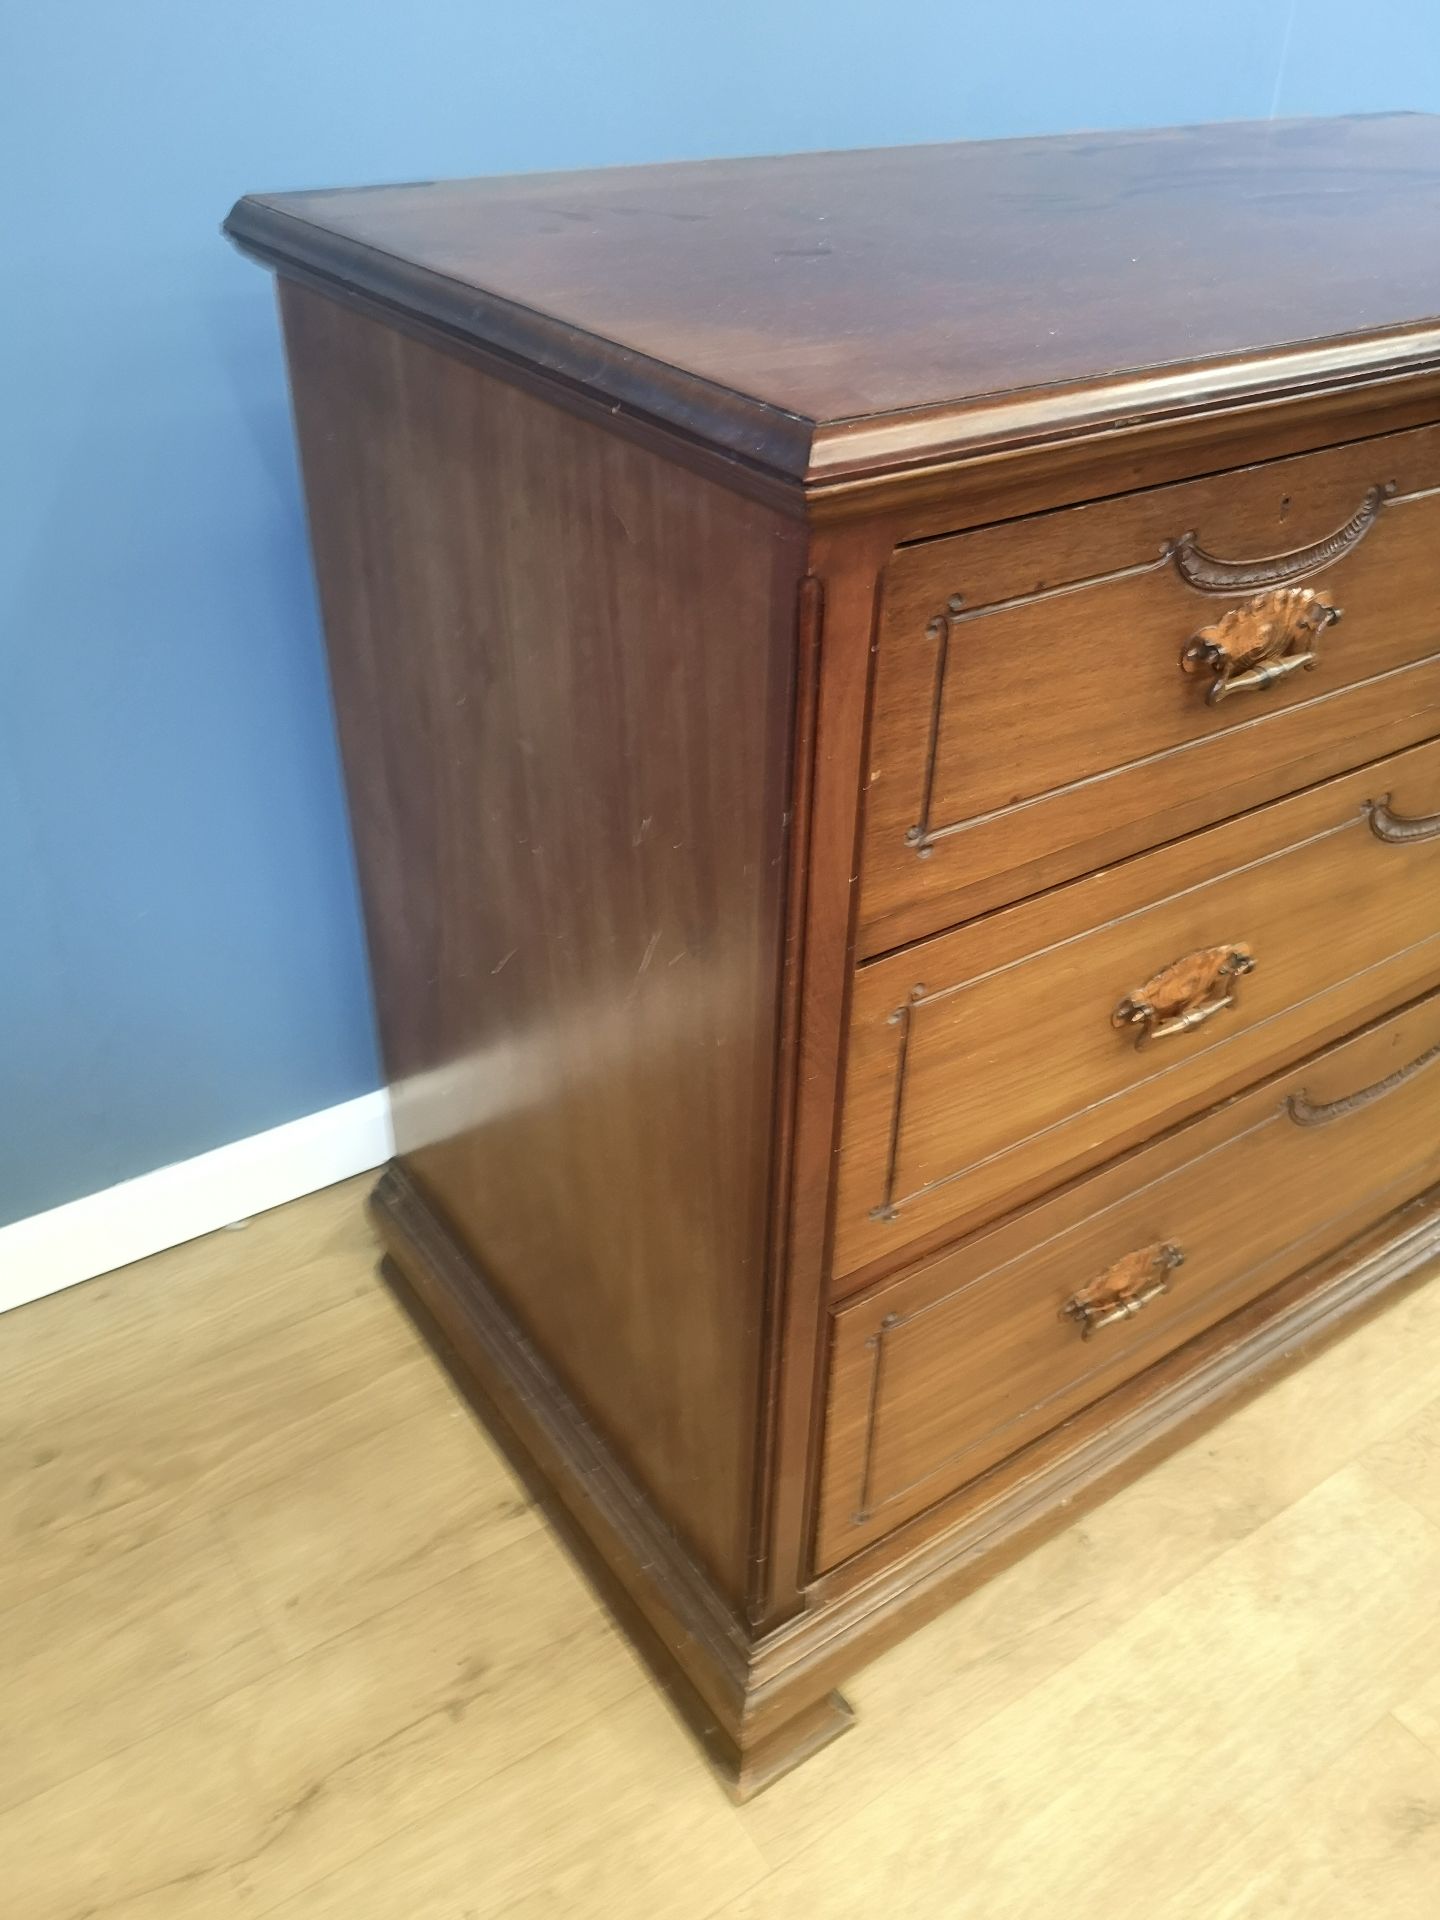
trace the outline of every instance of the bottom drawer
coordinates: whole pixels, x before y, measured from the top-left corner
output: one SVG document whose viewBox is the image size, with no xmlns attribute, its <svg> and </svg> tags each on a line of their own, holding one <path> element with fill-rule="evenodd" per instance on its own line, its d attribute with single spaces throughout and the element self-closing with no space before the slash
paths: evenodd
<svg viewBox="0 0 1440 1920">
<path fill-rule="evenodd" d="M 1440 994 L 1435 994 L 1268 1081 L 1057 1195 L 834 1311 L 816 1556 L 821 1571 L 872 1542 L 1440 1179 Z"/>
</svg>

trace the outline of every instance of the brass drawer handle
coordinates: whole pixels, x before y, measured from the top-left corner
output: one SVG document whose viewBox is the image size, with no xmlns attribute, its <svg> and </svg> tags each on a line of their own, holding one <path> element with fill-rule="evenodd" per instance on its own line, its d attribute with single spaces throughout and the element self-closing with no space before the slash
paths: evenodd
<svg viewBox="0 0 1440 1920">
<path fill-rule="evenodd" d="M 1254 970 L 1255 963 L 1251 949 L 1245 943 L 1228 943 L 1191 953 L 1167 966 L 1119 1002 L 1111 1017 L 1113 1027 L 1122 1030 L 1134 1027 L 1136 1049 L 1145 1048 L 1152 1040 L 1193 1030 L 1236 1002 L 1236 980 Z"/>
<path fill-rule="evenodd" d="M 1193 531 L 1181 536 L 1172 549 L 1177 570 L 1186 583 L 1204 592 L 1221 593 L 1280 585 L 1334 564 L 1354 548 L 1373 527 L 1382 509 L 1394 496 L 1398 488 L 1394 480 L 1370 487 L 1352 518 L 1334 532 L 1309 546 L 1259 560 L 1227 561 L 1201 548 Z"/>
<path fill-rule="evenodd" d="M 1394 1091 L 1428 1067 L 1440 1061 L 1440 1044 L 1436 1044 L 1408 1064 L 1369 1086 L 1330 1102 L 1313 1102 L 1303 1089 L 1287 1098 L 1286 1107 L 1291 1121 L 1300 1126 L 1317 1126 L 1327 1124 L 1364 1108 Z"/>
<path fill-rule="evenodd" d="M 1089 1340 L 1099 1329 L 1134 1317 L 1146 1306 L 1170 1290 L 1172 1273 L 1184 1263 L 1184 1251 L 1175 1244 L 1157 1243 L 1124 1257 L 1103 1275 L 1075 1294 L 1065 1305 L 1061 1315 L 1079 1324 L 1083 1340 Z"/>
<path fill-rule="evenodd" d="M 1440 837 L 1440 814 L 1408 818 L 1395 814 L 1390 807 L 1390 797 L 1387 793 L 1377 801 L 1364 803 L 1372 831 L 1376 837 L 1387 844 L 1400 845 L 1417 843 Z"/>
<path fill-rule="evenodd" d="M 1341 611 L 1323 592 L 1293 586 L 1264 593 L 1225 614 L 1221 620 L 1196 632 L 1181 654 L 1181 667 L 1188 674 L 1208 673 L 1212 678 L 1205 698 L 1212 707 L 1238 691 L 1266 689 L 1297 670 L 1314 670 L 1319 658 L 1319 635 L 1341 618 Z"/>
</svg>

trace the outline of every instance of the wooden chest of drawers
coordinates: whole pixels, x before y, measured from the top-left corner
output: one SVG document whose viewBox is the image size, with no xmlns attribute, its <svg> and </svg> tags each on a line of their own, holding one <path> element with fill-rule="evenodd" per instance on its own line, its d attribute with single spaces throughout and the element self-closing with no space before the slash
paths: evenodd
<svg viewBox="0 0 1440 1920">
<path fill-rule="evenodd" d="M 738 1792 L 751 1792 L 848 1724 L 843 1673 L 1252 1383 L 1420 1271 L 1440 1248 L 1440 265 L 1440 121 L 1397 117 L 691 165 L 242 200 L 227 230 L 277 270 L 398 1147 L 375 1198 L 391 1279 L 535 1485 Z"/>
</svg>

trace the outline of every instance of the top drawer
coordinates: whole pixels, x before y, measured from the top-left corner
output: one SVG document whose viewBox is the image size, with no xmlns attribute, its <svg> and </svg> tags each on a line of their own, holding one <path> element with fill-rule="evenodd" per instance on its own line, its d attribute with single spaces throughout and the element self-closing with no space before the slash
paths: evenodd
<svg viewBox="0 0 1440 1920">
<path fill-rule="evenodd" d="M 885 576 L 872 720 L 858 952 L 867 957 L 1440 732 L 1440 428 L 1425 428 L 977 530 L 899 550 Z M 1265 639 L 1313 660 L 1275 675 L 1239 664 L 1221 698 L 1206 661 L 1181 662 L 1194 636 L 1234 615 L 1218 638 L 1234 652 Z M 1311 631 L 1326 619 L 1307 591 L 1343 612 L 1342 623 Z"/>
</svg>

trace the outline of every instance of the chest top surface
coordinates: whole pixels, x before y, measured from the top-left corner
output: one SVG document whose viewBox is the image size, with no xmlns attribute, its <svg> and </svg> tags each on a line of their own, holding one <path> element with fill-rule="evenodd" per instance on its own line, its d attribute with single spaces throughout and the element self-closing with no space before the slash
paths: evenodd
<svg viewBox="0 0 1440 1920">
<path fill-rule="evenodd" d="M 877 423 L 909 460 L 1030 411 L 1056 431 L 1084 415 L 1202 406 L 1440 362 L 1440 117 L 1402 114 L 814 154 L 246 197 L 227 222 L 238 243 L 279 266 L 346 285 L 577 387 L 792 476 L 813 478 L 832 449 L 868 430 L 876 463 L 885 464 Z"/>
</svg>

